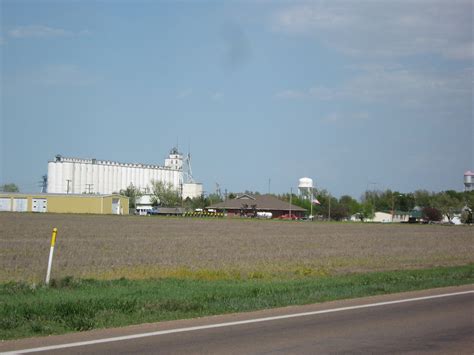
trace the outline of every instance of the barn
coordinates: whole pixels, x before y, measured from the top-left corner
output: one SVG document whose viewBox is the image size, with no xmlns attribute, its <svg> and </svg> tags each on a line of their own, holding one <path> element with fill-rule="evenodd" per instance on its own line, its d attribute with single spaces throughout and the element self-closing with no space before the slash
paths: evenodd
<svg viewBox="0 0 474 355">
<path fill-rule="evenodd" d="M 49 194 L 45 193 L 37 194 L 5 193 L 0 193 L 0 211 L 21 212 L 37 212 L 41 213 L 45 212 L 58 213 L 77 213 L 129 215 L 129 199 L 123 196 L 114 194 L 106 195 L 70 194 Z"/>
</svg>

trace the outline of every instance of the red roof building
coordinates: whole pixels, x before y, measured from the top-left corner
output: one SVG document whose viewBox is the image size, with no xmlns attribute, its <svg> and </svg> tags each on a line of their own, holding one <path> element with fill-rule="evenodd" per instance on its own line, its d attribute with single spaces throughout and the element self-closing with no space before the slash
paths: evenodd
<svg viewBox="0 0 474 355">
<path fill-rule="evenodd" d="M 235 198 L 219 203 L 208 206 L 207 209 L 214 209 L 218 212 L 225 213 L 229 216 L 256 217 L 260 215 L 265 216 L 270 216 L 268 213 L 272 213 L 271 214 L 271 218 L 278 218 L 285 215 L 297 216 L 295 217 L 300 218 L 306 214 L 307 210 L 298 206 L 293 205 L 287 202 L 283 201 L 272 195 L 254 195 L 244 194 Z"/>
</svg>

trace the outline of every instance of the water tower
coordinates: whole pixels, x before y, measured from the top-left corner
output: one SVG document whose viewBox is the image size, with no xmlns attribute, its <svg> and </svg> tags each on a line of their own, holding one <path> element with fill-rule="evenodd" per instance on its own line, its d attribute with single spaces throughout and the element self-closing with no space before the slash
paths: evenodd
<svg viewBox="0 0 474 355">
<path fill-rule="evenodd" d="M 474 172 L 470 171 L 466 171 L 464 174 L 464 181 L 465 191 L 474 191 Z"/>
<path fill-rule="evenodd" d="M 313 188 L 313 182 L 312 178 L 304 177 L 299 179 L 299 183 L 298 188 L 300 197 L 304 198 L 305 199 L 310 199 L 312 198 Z"/>
</svg>

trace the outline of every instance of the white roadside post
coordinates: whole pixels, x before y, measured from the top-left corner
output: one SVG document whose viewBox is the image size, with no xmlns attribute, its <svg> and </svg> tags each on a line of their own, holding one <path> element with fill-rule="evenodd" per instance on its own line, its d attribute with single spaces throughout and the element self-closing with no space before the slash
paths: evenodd
<svg viewBox="0 0 474 355">
<path fill-rule="evenodd" d="M 55 243 L 57 232 L 57 228 L 53 228 L 51 243 L 50 253 L 49 256 L 47 272 L 45 283 L 48 285 L 50 280 L 50 276 L 52 265 L 53 256 Z"/>
</svg>

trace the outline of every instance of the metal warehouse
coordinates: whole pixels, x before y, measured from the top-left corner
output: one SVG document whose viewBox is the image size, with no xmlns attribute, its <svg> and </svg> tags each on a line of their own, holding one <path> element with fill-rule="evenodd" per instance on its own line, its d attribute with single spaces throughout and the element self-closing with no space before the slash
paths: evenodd
<svg viewBox="0 0 474 355">
<path fill-rule="evenodd" d="M 67 213 L 115 214 L 118 215 L 129 215 L 129 198 L 119 195 L 97 195 L 75 194 L 38 194 L 0 193 L 0 211 L 23 212 L 38 212 Z"/>
<path fill-rule="evenodd" d="M 48 176 L 47 193 L 79 194 L 88 193 L 111 194 L 119 192 L 132 184 L 143 192 L 148 194 L 152 189 L 152 181 L 160 181 L 181 192 L 183 199 L 187 197 L 199 197 L 202 193 L 202 184 L 196 183 L 190 178 L 188 182 L 183 179 L 191 176 L 183 171 L 183 155 L 174 147 L 165 161 L 164 166 L 136 163 L 122 163 L 106 160 L 70 158 L 57 155 L 54 161 L 48 162 Z"/>
</svg>

